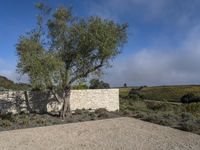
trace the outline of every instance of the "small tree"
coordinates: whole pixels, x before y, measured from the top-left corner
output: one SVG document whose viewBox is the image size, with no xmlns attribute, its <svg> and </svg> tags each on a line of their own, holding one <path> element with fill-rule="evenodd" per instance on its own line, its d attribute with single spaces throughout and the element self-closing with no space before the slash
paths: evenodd
<svg viewBox="0 0 200 150">
<path fill-rule="evenodd" d="M 123 87 L 126 88 L 127 88 L 127 84 L 125 82 Z"/>
<path fill-rule="evenodd" d="M 73 84 L 80 80 L 88 77 L 91 73 L 95 74 L 99 74 L 103 67 L 108 67 L 110 60 L 120 53 L 120 48 L 126 41 L 127 36 L 126 34 L 127 24 L 117 24 L 112 21 L 99 18 L 100 17 L 90 17 L 86 19 L 78 18 L 73 16 L 70 9 L 64 7 L 60 7 L 53 11 L 48 7 L 40 3 L 35 6 L 41 11 L 37 17 L 37 26 L 27 34 L 20 37 L 16 48 L 19 59 L 18 67 L 18 71 L 23 74 L 27 74 L 30 78 L 30 82 L 33 88 L 43 90 L 50 90 L 56 98 L 58 102 L 63 102 L 63 108 L 60 115 L 64 118 L 70 111 L 69 102 L 70 90 Z"/>
</svg>

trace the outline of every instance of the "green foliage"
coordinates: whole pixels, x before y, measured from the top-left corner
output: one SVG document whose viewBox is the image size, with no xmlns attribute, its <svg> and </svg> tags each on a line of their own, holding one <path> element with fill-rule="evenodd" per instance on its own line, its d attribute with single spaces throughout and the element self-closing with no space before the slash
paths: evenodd
<svg viewBox="0 0 200 150">
<path fill-rule="evenodd" d="M 37 118 L 36 121 L 37 124 L 46 125 L 47 124 L 47 120 L 44 118 Z"/>
<path fill-rule="evenodd" d="M 6 128 L 12 126 L 12 122 L 8 120 L 4 119 L 6 120 L 1 120 L 0 122 L 0 126 Z"/>
<path fill-rule="evenodd" d="M 79 84 L 74 86 L 73 85 L 73 89 L 88 89 L 88 86 L 86 84 L 82 83 Z"/>
<path fill-rule="evenodd" d="M 136 100 L 143 99 L 143 97 L 140 93 L 139 90 L 133 88 L 129 91 L 128 96 L 128 98 Z"/>
<path fill-rule="evenodd" d="M 12 122 L 16 121 L 15 120 L 15 116 L 11 113 L 9 113 L 7 114 L 1 115 L 0 118 L 2 118 L 2 120 L 8 120 Z"/>
<path fill-rule="evenodd" d="M 121 52 L 121 47 L 126 41 L 127 36 L 126 34 L 127 24 L 117 24 L 110 20 L 102 19 L 98 17 L 90 17 L 86 19 L 78 18 L 75 19 L 71 12 L 71 9 L 64 7 L 60 7 L 53 11 L 48 7 L 41 3 L 40 3 L 35 6 L 41 11 L 37 18 L 37 26 L 30 32 L 26 35 L 20 37 L 16 48 L 19 59 L 18 67 L 18 71 L 23 74 L 27 74 L 30 78 L 30 81 L 33 88 L 43 90 L 49 89 L 50 90 L 63 90 L 70 88 L 73 83 L 81 79 L 87 78 L 90 73 L 98 74 L 101 72 L 101 68 L 109 66 L 109 60 L 112 59 Z"/>
<path fill-rule="evenodd" d="M 124 99 L 120 99 L 120 109 L 123 113 L 124 116 L 134 117 L 139 118 L 143 120 L 162 125 L 169 126 L 180 129 L 185 131 L 189 131 L 195 133 L 200 134 L 200 126 L 199 116 L 200 118 L 199 111 L 199 107 L 200 105 L 198 103 L 194 103 L 185 105 L 176 105 L 165 102 L 149 102 L 140 100 Z"/>
<path fill-rule="evenodd" d="M 90 85 L 89 88 L 92 89 L 106 89 L 110 88 L 110 85 L 109 84 L 99 80 L 100 79 L 93 79 L 90 81 Z"/>
<path fill-rule="evenodd" d="M 181 123 L 181 125 L 180 129 L 186 131 L 192 131 L 190 132 L 194 131 L 193 132 L 198 130 L 199 129 L 198 125 L 197 125 L 192 121 L 188 121 Z"/>
<path fill-rule="evenodd" d="M 21 125 L 28 126 L 30 125 L 30 117 L 29 116 L 24 114 L 24 116 L 23 114 L 19 120 L 19 124 Z"/>
<path fill-rule="evenodd" d="M 192 93 L 188 93 L 186 94 L 181 97 L 181 102 L 183 103 L 187 103 L 200 102 L 200 97 L 196 96 Z"/>
<path fill-rule="evenodd" d="M 200 116 L 200 103 L 191 103 L 193 104 L 189 104 L 182 106 L 184 107 L 186 112 L 189 112 Z"/>
<path fill-rule="evenodd" d="M 165 103 L 161 102 L 146 102 L 146 104 L 148 108 L 153 110 L 156 111 L 156 110 L 163 111 L 170 111 L 172 108 L 172 106 L 166 102 L 167 103 L 163 102 Z"/>
</svg>

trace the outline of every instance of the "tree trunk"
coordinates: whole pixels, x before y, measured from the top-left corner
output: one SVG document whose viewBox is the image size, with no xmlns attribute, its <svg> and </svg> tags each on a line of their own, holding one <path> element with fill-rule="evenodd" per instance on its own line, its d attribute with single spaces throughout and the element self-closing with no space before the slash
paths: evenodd
<svg viewBox="0 0 200 150">
<path fill-rule="evenodd" d="M 68 115 L 70 115 L 70 90 L 66 90 L 63 95 L 63 107 L 61 112 L 61 116 L 63 119 Z"/>
<path fill-rule="evenodd" d="M 57 92 L 53 91 L 52 92 L 52 93 L 56 99 L 59 103 L 63 102 L 62 110 L 60 112 L 60 117 L 64 119 L 65 119 L 66 115 L 70 115 L 70 88 L 69 88 L 63 92 L 62 95 L 59 95 Z"/>
<path fill-rule="evenodd" d="M 24 92 L 26 105 L 27 106 L 27 110 L 30 114 L 31 113 L 33 112 L 31 106 L 30 105 L 28 93 L 27 91 Z"/>
</svg>

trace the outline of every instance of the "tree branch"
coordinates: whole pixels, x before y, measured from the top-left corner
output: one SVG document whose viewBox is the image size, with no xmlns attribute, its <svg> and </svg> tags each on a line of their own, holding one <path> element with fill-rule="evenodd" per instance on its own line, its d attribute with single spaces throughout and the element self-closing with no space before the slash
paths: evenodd
<svg viewBox="0 0 200 150">
<path fill-rule="evenodd" d="M 102 59 L 100 64 L 96 66 L 91 69 L 89 69 L 84 73 L 82 73 L 76 76 L 69 81 L 69 86 L 71 84 L 78 79 L 85 77 L 90 73 L 93 72 L 98 69 L 102 67 L 103 66 L 103 62 L 104 62 Z"/>
<path fill-rule="evenodd" d="M 52 91 L 51 91 L 54 96 L 59 103 L 63 102 L 62 101 L 60 97 L 56 92 Z"/>
</svg>

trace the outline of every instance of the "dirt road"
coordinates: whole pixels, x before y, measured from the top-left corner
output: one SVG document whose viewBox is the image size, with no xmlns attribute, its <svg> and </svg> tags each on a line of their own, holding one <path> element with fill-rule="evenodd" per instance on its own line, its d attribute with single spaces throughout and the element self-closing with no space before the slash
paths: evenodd
<svg viewBox="0 0 200 150">
<path fill-rule="evenodd" d="M 79 150 L 134 150 L 189 150 L 193 149 L 196 150 L 200 150 L 200 136 L 190 133 L 181 131 L 167 127 L 162 126 L 146 122 L 131 118 L 119 118 L 103 120 L 69 124 L 27 129 L 19 130 L 12 131 L 0 132 L 0 150 L 72 150 L 70 149 Z"/>
</svg>

